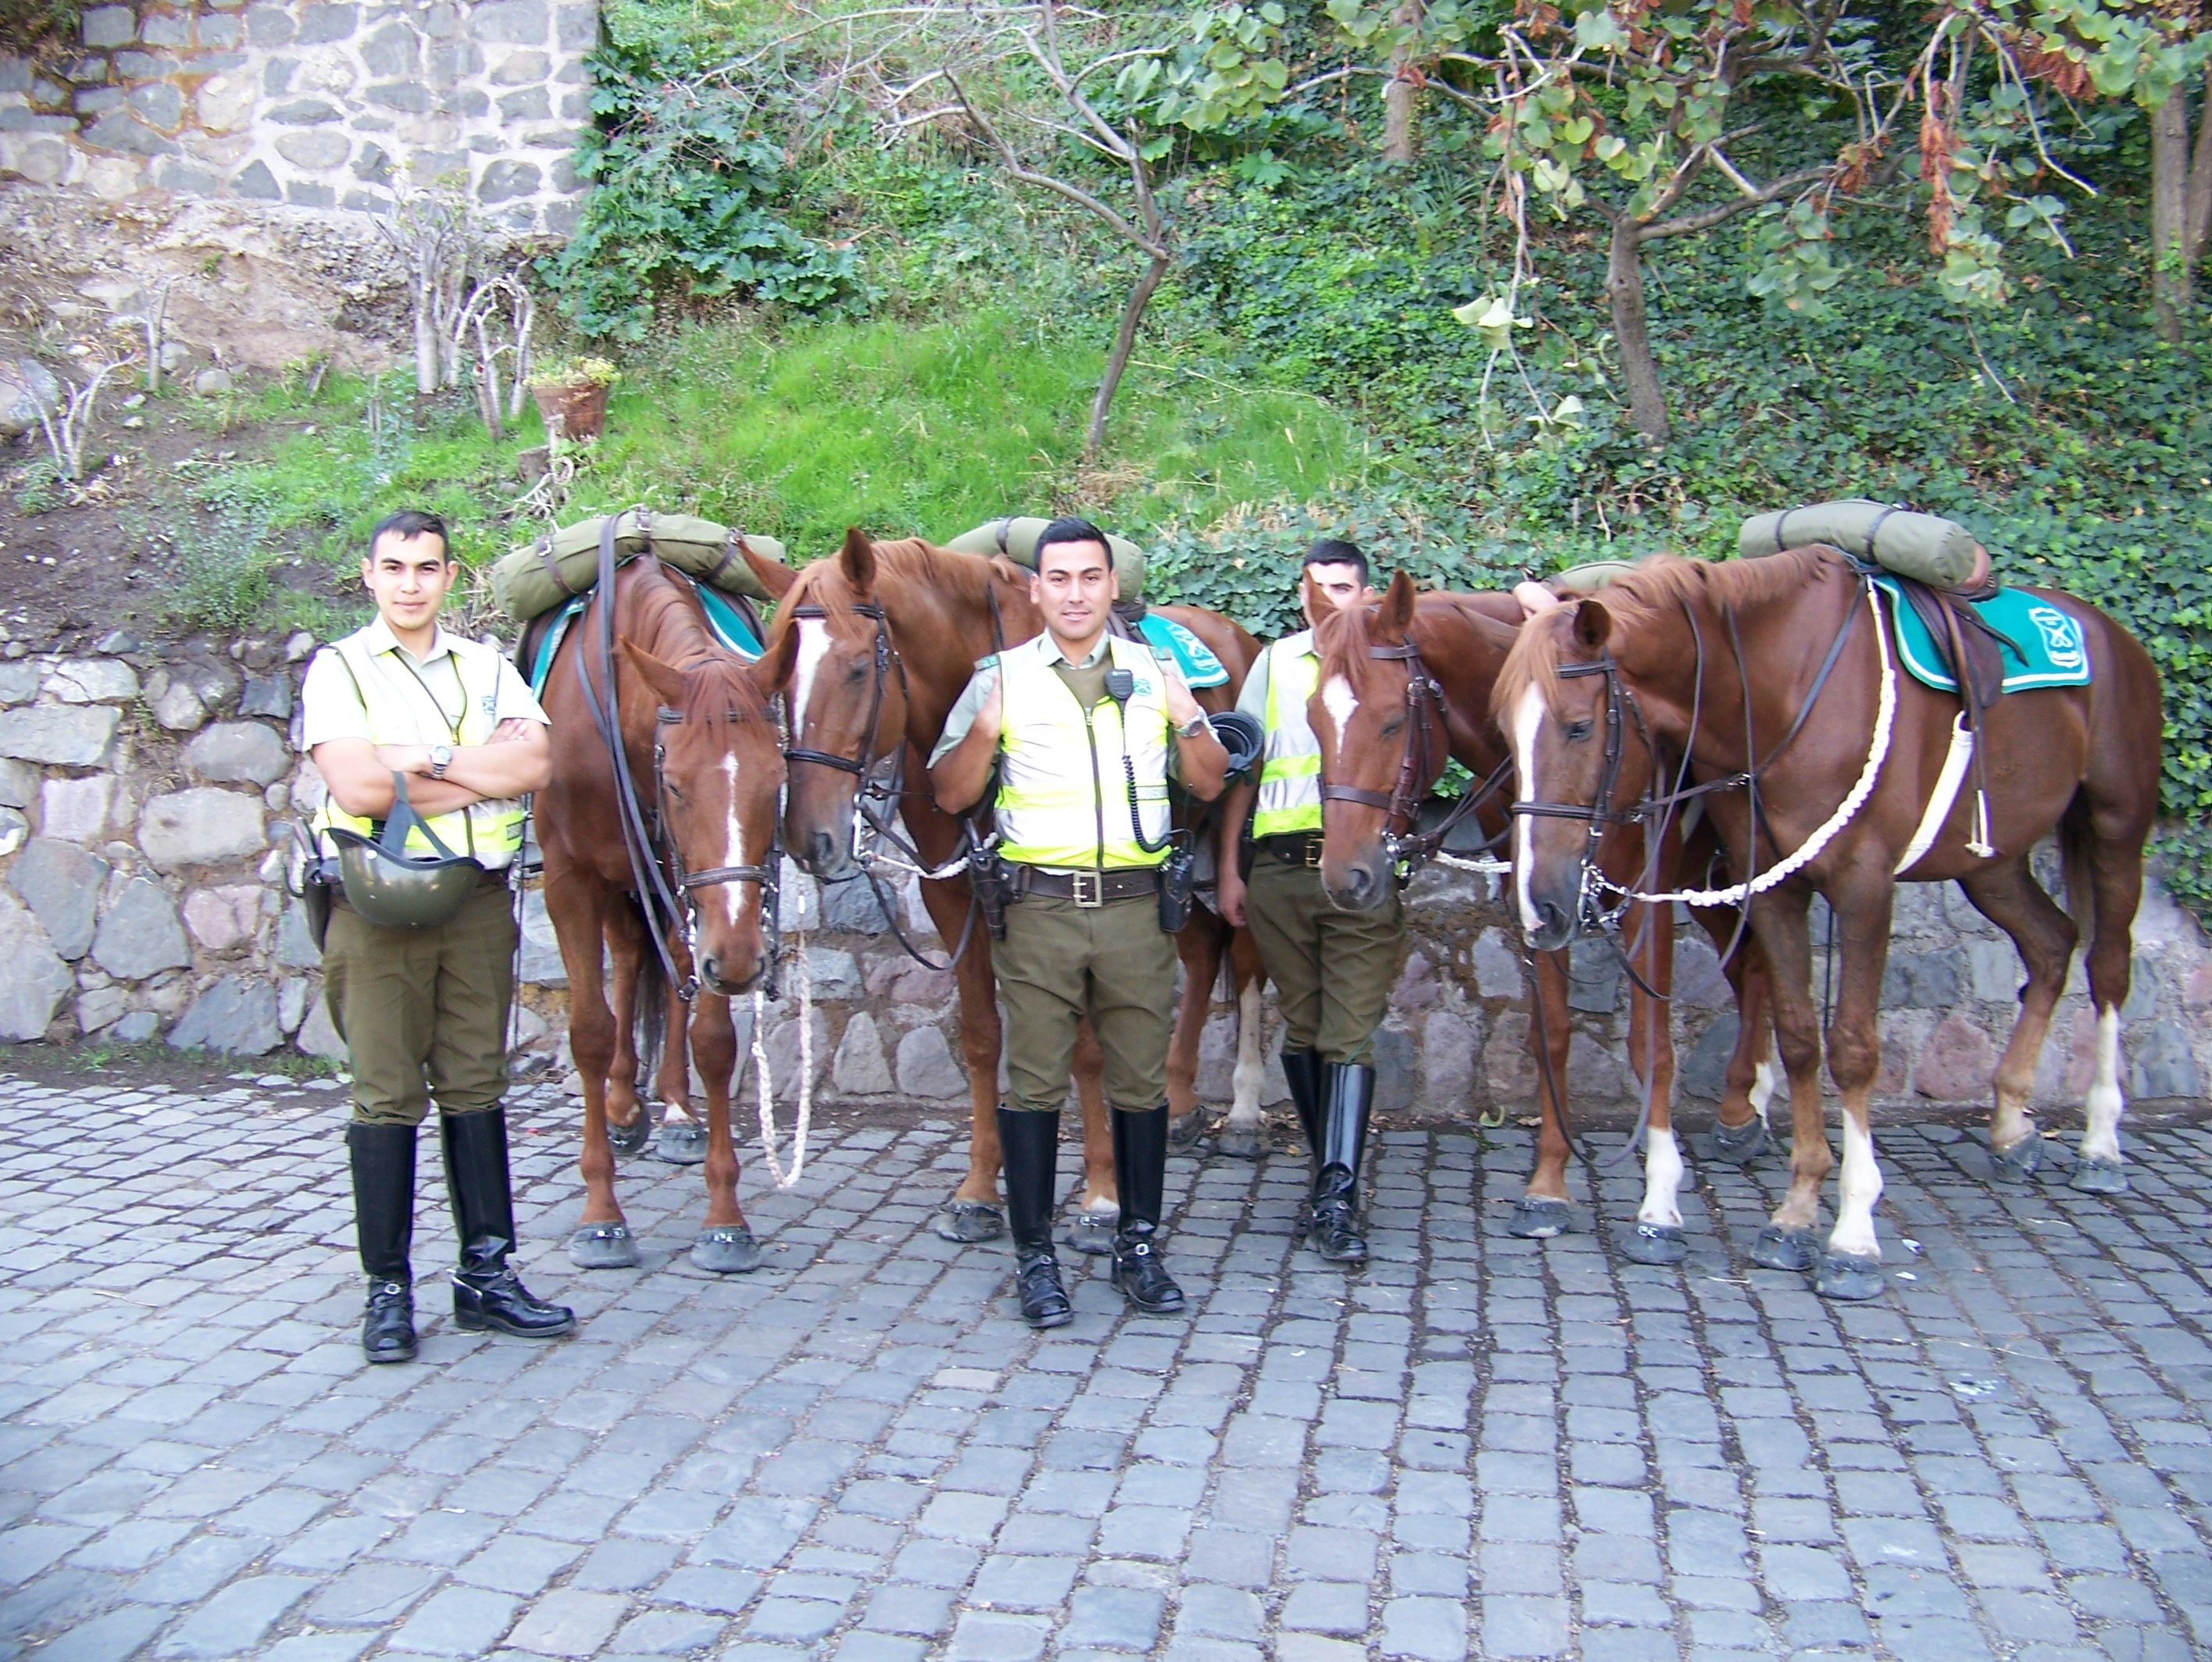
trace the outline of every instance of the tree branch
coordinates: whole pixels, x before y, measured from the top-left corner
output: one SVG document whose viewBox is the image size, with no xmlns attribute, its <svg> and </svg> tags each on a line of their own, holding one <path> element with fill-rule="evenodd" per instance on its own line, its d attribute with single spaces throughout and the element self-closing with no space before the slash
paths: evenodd
<svg viewBox="0 0 2212 1662">
<path fill-rule="evenodd" d="M 1713 228 L 1747 209 L 1777 199 L 1792 191 L 1817 182 L 1829 175 L 1828 167 L 1803 169 L 1752 189 L 1750 194 L 1701 211 L 1644 226 L 1638 240 L 1646 241 L 1698 234 Z"/>
</svg>

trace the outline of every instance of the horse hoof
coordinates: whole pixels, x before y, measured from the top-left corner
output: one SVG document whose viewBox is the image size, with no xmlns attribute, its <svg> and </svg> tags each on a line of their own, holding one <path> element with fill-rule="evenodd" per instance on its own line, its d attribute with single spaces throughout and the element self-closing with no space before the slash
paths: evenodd
<svg viewBox="0 0 2212 1662">
<path fill-rule="evenodd" d="M 1814 1289 L 1821 1297 L 1843 1301 L 1863 1301 L 1878 1297 L 1884 1289 L 1884 1280 L 1879 1259 L 1873 1255 L 1831 1252 L 1820 1255 L 1814 1280 Z"/>
<path fill-rule="evenodd" d="M 1622 1234 L 1620 1243 L 1625 1255 L 1633 1262 L 1647 1265 L 1668 1266 L 1680 1264 L 1687 1258 L 1688 1249 L 1685 1233 L 1680 1227 L 1638 1222 Z"/>
<path fill-rule="evenodd" d="M 1710 1142 L 1712 1158 L 1739 1166 L 1746 1165 L 1770 1147 L 1769 1130 L 1763 1117 L 1756 1116 L 1741 1125 L 1732 1127 L 1717 1121 L 1711 1131 Z"/>
<path fill-rule="evenodd" d="M 568 1255 L 575 1267 L 588 1270 L 634 1268 L 641 1261 L 635 1240 L 626 1223 L 600 1223 L 580 1227 L 572 1234 L 568 1246 Z"/>
<path fill-rule="evenodd" d="M 1114 1210 L 1086 1211 L 1077 1213 L 1071 1220 L 1062 1237 L 1064 1244 L 1078 1252 L 1096 1256 L 1111 1253 L 1118 1223 L 1118 1212 Z"/>
<path fill-rule="evenodd" d="M 1186 1114 L 1170 1117 L 1168 1132 L 1169 1145 L 1171 1149 L 1187 1150 L 1199 1144 L 1202 1139 L 1206 1126 L 1206 1118 L 1202 1110 L 1194 1109 Z"/>
<path fill-rule="evenodd" d="M 703 1271 L 720 1275 L 748 1273 L 760 1267 L 763 1254 L 749 1227 L 742 1226 L 718 1227 L 703 1230 L 692 1246 L 690 1256 L 694 1265 Z"/>
<path fill-rule="evenodd" d="M 1813 1269 L 1820 1255 L 1811 1230 L 1785 1230 L 1770 1223 L 1760 1230 L 1755 1240 L 1749 1256 L 1755 1265 L 1773 1270 L 1803 1272 Z"/>
<path fill-rule="evenodd" d="M 1508 1230 L 1515 1238 L 1540 1240 L 1553 1238 L 1567 1232 L 1572 1213 L 1568 1201 L 1544 1197 L 1524 1197 L 1516 1206 Z"/>
<path fill-rule="evenodd" d="M 1259 1160 L 1267 1151 L 1264 1137 L 1257 1131 L 1225 1125 L 1215 1139 L 1215 1150 L 1223 1156 L 1244 1160 Z"/>
<path fill-rule="evenodd" d="M 2081 1192 L 2106 1195 L 2126 1193 L 2130 1185 L 2119 1159 L 2078 1158 L 2069 1182 L 2071 1188 Z"/>
<path fill-rule="evenodd" d="M 607 1123 L 607 1136 L 611 1146 L 618 1155 L 633 1156 L 643 1149 L 653 1129 L 650 1114 L 641 1103 L 635 1119 L 626 1125 L 617 1124 L 611 1119 Z"/>
<path fill-rule="evenodd" d="M 960 1244 L 981 1244 L 1000 1238 L 1006 1232 L 1003 1215 L 997 1207 L 983 1203 L 953 1201 L 947 1204 L 935 1231 L 940 1238 Z"/>
<path fill-rule="evenodd" d="M 690 1121 L 672 1121 L 662 1124 L 655 1140 L 654 1156 L 661 1162 L 683 1166 L 702 1164 L 705 1161 L 707 1139 L 704 1128 Z"/>
<path fill-rule="evenodd" d="M 2042 1164 L 2044 1138 L 2038 1132 L 2031 1131 L 2006 1149 L 1990 1149 L 1990 1158 L 1994 1176 L 2001 1182 L 2027 1182 Z"/>
</svg>

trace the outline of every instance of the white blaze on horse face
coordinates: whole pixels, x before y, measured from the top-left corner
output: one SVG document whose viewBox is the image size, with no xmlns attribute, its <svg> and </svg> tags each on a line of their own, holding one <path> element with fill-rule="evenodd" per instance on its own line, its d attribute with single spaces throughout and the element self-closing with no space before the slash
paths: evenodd
<svg viewBox="0 0 2212 1662">
<path fill-rule="evenodd" d="M 746 853 L 738 787 L 738 761 L 734 755 L 725 755 L 722 765 L 726 776 L 730 804 L 724 864 L 740 868 L 750 863 Z M 733 929 L 743 926 L 744 909 L 749 897 L 758 895 L 757 885 L 730 881 L 715 886 L 720 896 L 729 925 Z"/>
<path fill-rule="evenodd" d="M 799 640 L 793 671 L 793 690 L 791 708 L 794 714 L 794 726 L 802 733 L 811 712 L 811 695 L 817 674 L 831 643 L 825 620 L 808 617 L 798 621 Z"/>
<path fill-rule="evenodd" d="M 1352 716 L 1358 707 L 1358 701 L 1345 676 L 1332 676 L 1322 689 L 1322 699 L 1324 708 L 1335 728 L 1335 735 L 1340 745 Z"/>
<path fill-rule="evenodd" d="M 2124 1107 L 2119 1080 L 2119 1018 L 2117 1008 L 2106 1007 L 2099 1014 L 2094 1074 L 2085 1100 L 2085 1128 L 2079 1149 L 2081 1158 L 2116 1162 L 2121 1157 L 2117 1130 Z"/>
<path fill-rule="evenodd" d="M 1863 1257 L 1880 1257 L 1880 1249 L 1872 1217 L 1873 1208 L 1883 1188 L 1870 1132 L 1862 1127 L 1857 1119 L 1846 1111 L 1844 1119 L 1844 1149 L 1839 1183 L 1838 1216 L 1828 1243 L 1831 1251 Z"/>
<path fill-rule="evenodd" d="M 1685 1168 L 1673 1130 L 1651 1129 L 1647 1131 L 1646 1186 L 1643 1204 L 1638 1216 L 1639 1222 L 1664 1227 L 1680 1227 L 1681 1221 L 1677 1198 Z"/>
<path fill-rule="evenodd" d="M 1545 713 L 1543 695 L 1533 684 L 1525 689 L 1514 712 L 1511 734 L 1516 783 L 1516 802 L 1527 803 L 1536 799 L 1534 759 L 1536 740 Z M 1534 816 L 1525 814 L 1515 816 L 1514 858 L 1516 894 L 1524 934 L 1533 935 L 1541 925 L 1531 896 Z"/>
</svg>

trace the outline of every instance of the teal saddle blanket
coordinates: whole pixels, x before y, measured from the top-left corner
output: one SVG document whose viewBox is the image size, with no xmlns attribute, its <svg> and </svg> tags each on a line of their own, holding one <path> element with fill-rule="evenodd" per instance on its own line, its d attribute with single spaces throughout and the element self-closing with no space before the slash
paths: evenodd
<svg viewBox="0 0 2212 1662">
<path fill-rule="evenodd" d="M 1188 686 L 1196 689 L 1224 685 L 1230 680 L 1229 672 L 1212 652 L 1188 628 L 1155 612 L 1147 611 L 1137 624 L 1138 634 L 1155 652 L 1172 658 Z"/>
<path fill-rule="evenodd" d="M 694 585 L 712 630 L 721 645 L 750 661 L 757 661 L 764 648 L 741 613 L 724 595 L 705 584 Z M 565 600 L 546 628 L 529 667 L 529 679 L 533 695 L 542 695 L 553 661 L 572 623 L 590 601 L 590 591 Z"/>
<path fill-rule="evenodd" d="M 1972 604 L 1984 623 L 2001 639 L 2003 670 L 2002 692 L 2087 685 L 2091 678 L 2091 666 L 2080 622 L 2039 595 L 2019 589 L 2002 589 L 1990 599 Z M 1913 677 L 1934 690 L 1954 694 L 1959 688 L 1926 625 L 1904 597 L 1894 578 L 1878 574 L 1869 579 L 1887 593 L 1899 658 Z"/>
</svg>

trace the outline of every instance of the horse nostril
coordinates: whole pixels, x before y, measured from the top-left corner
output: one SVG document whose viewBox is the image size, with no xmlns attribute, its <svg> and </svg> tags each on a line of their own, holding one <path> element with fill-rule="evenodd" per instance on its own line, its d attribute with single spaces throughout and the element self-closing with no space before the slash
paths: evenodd
<svg viewBox="0 0 2212 1662">
<path fill-rule="evenodd" d="M 720 979 L 719 960 L 708 955 L 701 960 L 700 967 L 702 980 L 710 985 L 719 984 Z"/>
<path fill-rule="evenodd" d="M 817 875 L 825 870 L 834 858 L 834 839 L 827 830 L 818 829 L 811 834 L 808 845 L 810 864 Z"/>
<path fill-rule="evenodd" d="M 1541 903 L 1539 908 L 1541 927 L 1540 933 L 1547 939 L 1557 941 L 1563 938 L 1569 932 L 1569 920 L 1565 912 L 1557 903 L 1547 901 Z"/>
</svg>

